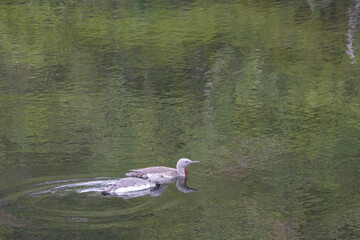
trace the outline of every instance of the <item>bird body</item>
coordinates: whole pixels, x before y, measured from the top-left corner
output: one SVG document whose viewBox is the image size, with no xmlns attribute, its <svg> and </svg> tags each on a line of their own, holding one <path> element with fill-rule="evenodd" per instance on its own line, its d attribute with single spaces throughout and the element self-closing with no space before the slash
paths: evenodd
<svg viewBox="0 0 360 240">
<path fill-rule="evenodd" d="M 177 169 L 163 166 L 157 166 L 138 169 L 133 169 L 128 173 L 126 173 L 126 176 L 140 178 L 148 178 L 155 174 L 159 174 L 163 175 L 164 178 L 171 179 L 182 177 L 186 177 L 187 175 L 187 171 L 186 167 L 191 164 L 198 163 L 198 161 L 192 161 L 189 159 L 185 158 L 181 158 L 177 163 L 176 168 Z"/>
<path fill-rule="evenodd" d="M 147 189 L 154 188 L 160 185 L 160 184 L 164 178 L 162 175 L 158 174 L 154 174 L 148 179 L 147 180 L 133 177 L 129 177 L 120 179 L 113 185 L 101 193 L 104 195 L 117 194 L 122 194 L 130 192 L 139 191 L 141 191 Z"/>
</svg>

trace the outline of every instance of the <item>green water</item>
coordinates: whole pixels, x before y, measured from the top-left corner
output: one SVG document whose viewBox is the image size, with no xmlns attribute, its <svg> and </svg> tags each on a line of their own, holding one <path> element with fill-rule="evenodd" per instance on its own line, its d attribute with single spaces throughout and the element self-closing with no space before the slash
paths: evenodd
<svg viewBox="0 0 360 240">
<path fill-rule="evenodd" d="M 347 0 L 239 1 L 101 1 L 49 0 L 29 1 L 3 0 L 0 6 L 0 239 L 330 239 L 360 239 L 360 63 L 357 58 L 360 46 L 360 2 Z M 186 193 L 178 190 L 175 183 L 164 186 L 163 192 L 155 196 L 147 195 L 135 198 L 105 197 L 95 191 L 77 192 L 68 183 L 108 181 L 122 177 L 129 169 L 158 165 L 174 167 L 181 156 L 201 163 L 189 166 L 187 186 L 198 191 Z"/>
</svg>

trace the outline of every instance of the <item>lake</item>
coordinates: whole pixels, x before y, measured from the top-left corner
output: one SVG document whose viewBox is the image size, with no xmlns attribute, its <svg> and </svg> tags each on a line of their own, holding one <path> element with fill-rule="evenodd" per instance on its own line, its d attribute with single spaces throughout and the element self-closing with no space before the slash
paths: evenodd
<svg viewBox="0 0 360 240">
<path fill-rule="evenodd" d="M 269 0 L 199 1 L 41 0 L 37 1 L 3 0 L 0 7 L 0 239 L 290 239 L 360 239 L 360 63 L 358 57 L 360 46 L 360 0 Z M 152 191 L 130 196 L 104 196 L 100 193 L 131 169 L 162 165 L 175 168 L 178 159 L 185 158 L 201 162 L 187 167 L 188 177 L 182 182 L 164 184 Z"/>
</svg>

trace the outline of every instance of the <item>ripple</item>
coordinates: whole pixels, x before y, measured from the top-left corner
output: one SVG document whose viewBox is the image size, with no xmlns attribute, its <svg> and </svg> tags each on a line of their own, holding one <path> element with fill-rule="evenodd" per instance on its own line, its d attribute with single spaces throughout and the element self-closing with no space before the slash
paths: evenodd
<svg viewBox="0 0 360 240">
<path fill-rule="evenodd" d="M 62 185 L 39 191 L 31 193 L 29 194 L 33 196 L 40 195 L 50 193 L 59 193 L 63 194 L 67 192 L 72 192 L 74 191 L 78 193 L 91 192 L 95 192 L 95 193 L 103 191 L 106 187 L 115 183 L 117 179 L 113 180 L 109 180 L 106 179 L 102 180 L 96 180 L 81 182 L 77 182 L 75 183 Z M 82 180 L 83 181 L 82 179 L 71 179 L 73 180 L 54 181 L 46 182 L 41 184 L 37 184 L 37 185 L 44 186 L 61 183 L 69 182 L 73 182 Z"/>
<path fill-rule="evenodd" d="M 10 190 L 7 195 L 1 196 L 0 203 L 0 224 L 16 227 L 29 228 L 86 228 L 99 229 L 117 226 L 125 227 L 139 224 L 135 220 L 139 217 L 141 217 L 143 212 L 153 207 L 154 198 L 150 197 L 146 198 L 142 197 L 148 194 L 152 196 L 158 196 L 166 189 L 167 185 L 161 186 L 158 193 L 153 194 L 150 192 L 139 192 L 134 195 L 128 196 L 126 195 L 118 197 L 105 197 L 101 195 L 102 191 L 117 180 L 113 178 L 94 178 L 92 179 L 73 179 L 46 181 L 27 185 L 17 186 Z"/>
</svg>

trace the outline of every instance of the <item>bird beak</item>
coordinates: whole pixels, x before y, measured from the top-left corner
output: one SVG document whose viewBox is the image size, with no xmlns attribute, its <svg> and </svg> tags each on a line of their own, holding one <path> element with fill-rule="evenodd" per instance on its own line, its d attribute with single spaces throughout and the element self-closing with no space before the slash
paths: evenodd
<svg viewBox="0 0 360 240">
<path fill-rule="evenodd" d="M 198 163 L 200 162 L 198 161 L 192 161 L 191 164 Z"/>
</svg>

